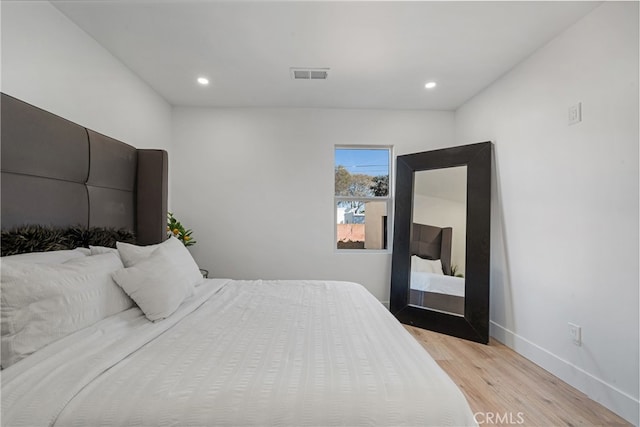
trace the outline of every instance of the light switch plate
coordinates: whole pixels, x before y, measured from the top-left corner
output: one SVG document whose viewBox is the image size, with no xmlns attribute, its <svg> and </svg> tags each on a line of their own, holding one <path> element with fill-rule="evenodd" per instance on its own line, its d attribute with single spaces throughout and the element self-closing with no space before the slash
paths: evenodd
<svg viewBox="0 0 640 427">
<path fill-rule="evenodd" d="M 570 336 L 572 340 L 575 345 L 580 346 L 582 345 L 581 327 L 578 325 L 568 322 Z"/>
<path fill-rule="evenodd" d="M 569 107 L 568 112 L 568 124 L 571 125 L 579 123 L 582 119 L 581 114 L 581 102 L 577 102 L 579 103 L 573 105 Z"/>
</svg>

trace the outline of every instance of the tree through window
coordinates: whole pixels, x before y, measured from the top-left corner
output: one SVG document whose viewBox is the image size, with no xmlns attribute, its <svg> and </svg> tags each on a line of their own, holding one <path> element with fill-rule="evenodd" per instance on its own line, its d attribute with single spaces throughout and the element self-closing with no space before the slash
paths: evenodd
<svg viewBox="0 0 640 427">
<path fill-rule="evenodd" d="M 335 147 L 335 195 L 336 217 L 336 249 L 372 249 L 383 250 L 387 247 L 389 200 L 390 202 L 389 190 L 391 147 L 378 147 L 339 146 Z"/>
</svg>

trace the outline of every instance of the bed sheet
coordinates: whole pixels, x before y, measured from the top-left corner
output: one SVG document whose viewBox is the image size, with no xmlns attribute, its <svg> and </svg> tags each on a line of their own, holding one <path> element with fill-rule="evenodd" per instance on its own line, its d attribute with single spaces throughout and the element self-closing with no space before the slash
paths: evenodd
<svg viewBox="0 0 640 427">
<path fill-rule="evenodd" d="M 464 278 L 457 277 L 424 272 L 411 271 L 410 288 L 416 290 L 431 292 L 464 297 L 465 293 L 465 282 Z"/>
<path fill-rule="evenodd" d="M 169 318 L 156 323 L 148 322 L 137 308 L 128 310 L 57 342 L 12 366 L 2 373 L 2 423 L 8 426 L 54 425 L 58 426 L 271 425 L 297 426 L 310 425 L 452 426 L 476 425 L 471 410 L 459 389 L 428 354 L 378 301 L 360 285 L 344 282 L 296 281 L 234 281 L 208 280 Z"/>
</svg>

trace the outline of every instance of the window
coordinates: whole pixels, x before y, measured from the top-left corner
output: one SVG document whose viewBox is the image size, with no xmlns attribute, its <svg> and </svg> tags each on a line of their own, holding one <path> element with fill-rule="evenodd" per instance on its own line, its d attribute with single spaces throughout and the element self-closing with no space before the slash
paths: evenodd
<svg viewBox="0 0 640 427">
<path fill-rule="evenodd" d="M 385 146 L 335 146 L 335 221 L 336 225 L 335 236 L 336 250 L 384 250 L 388 248 L 389 213 L 390 207 L 391 147 Z"/>
</svg>

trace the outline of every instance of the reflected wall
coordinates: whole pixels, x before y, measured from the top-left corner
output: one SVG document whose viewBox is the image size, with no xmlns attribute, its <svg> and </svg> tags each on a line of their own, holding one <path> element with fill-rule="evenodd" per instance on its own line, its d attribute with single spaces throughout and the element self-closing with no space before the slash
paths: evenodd
<svg viewBox="0 0 640 427">
<path fill-rule="evenodd" d="M 464 315 L 466 224 L 466 196 L 467 170 L 466 166 L 419 171 L 414 174 L 412 217 L 413 224 L 410 283 L 410 305 L 457 315 Z M 420 243 L 424 243 L 420 252 Z"/>
</svg>

